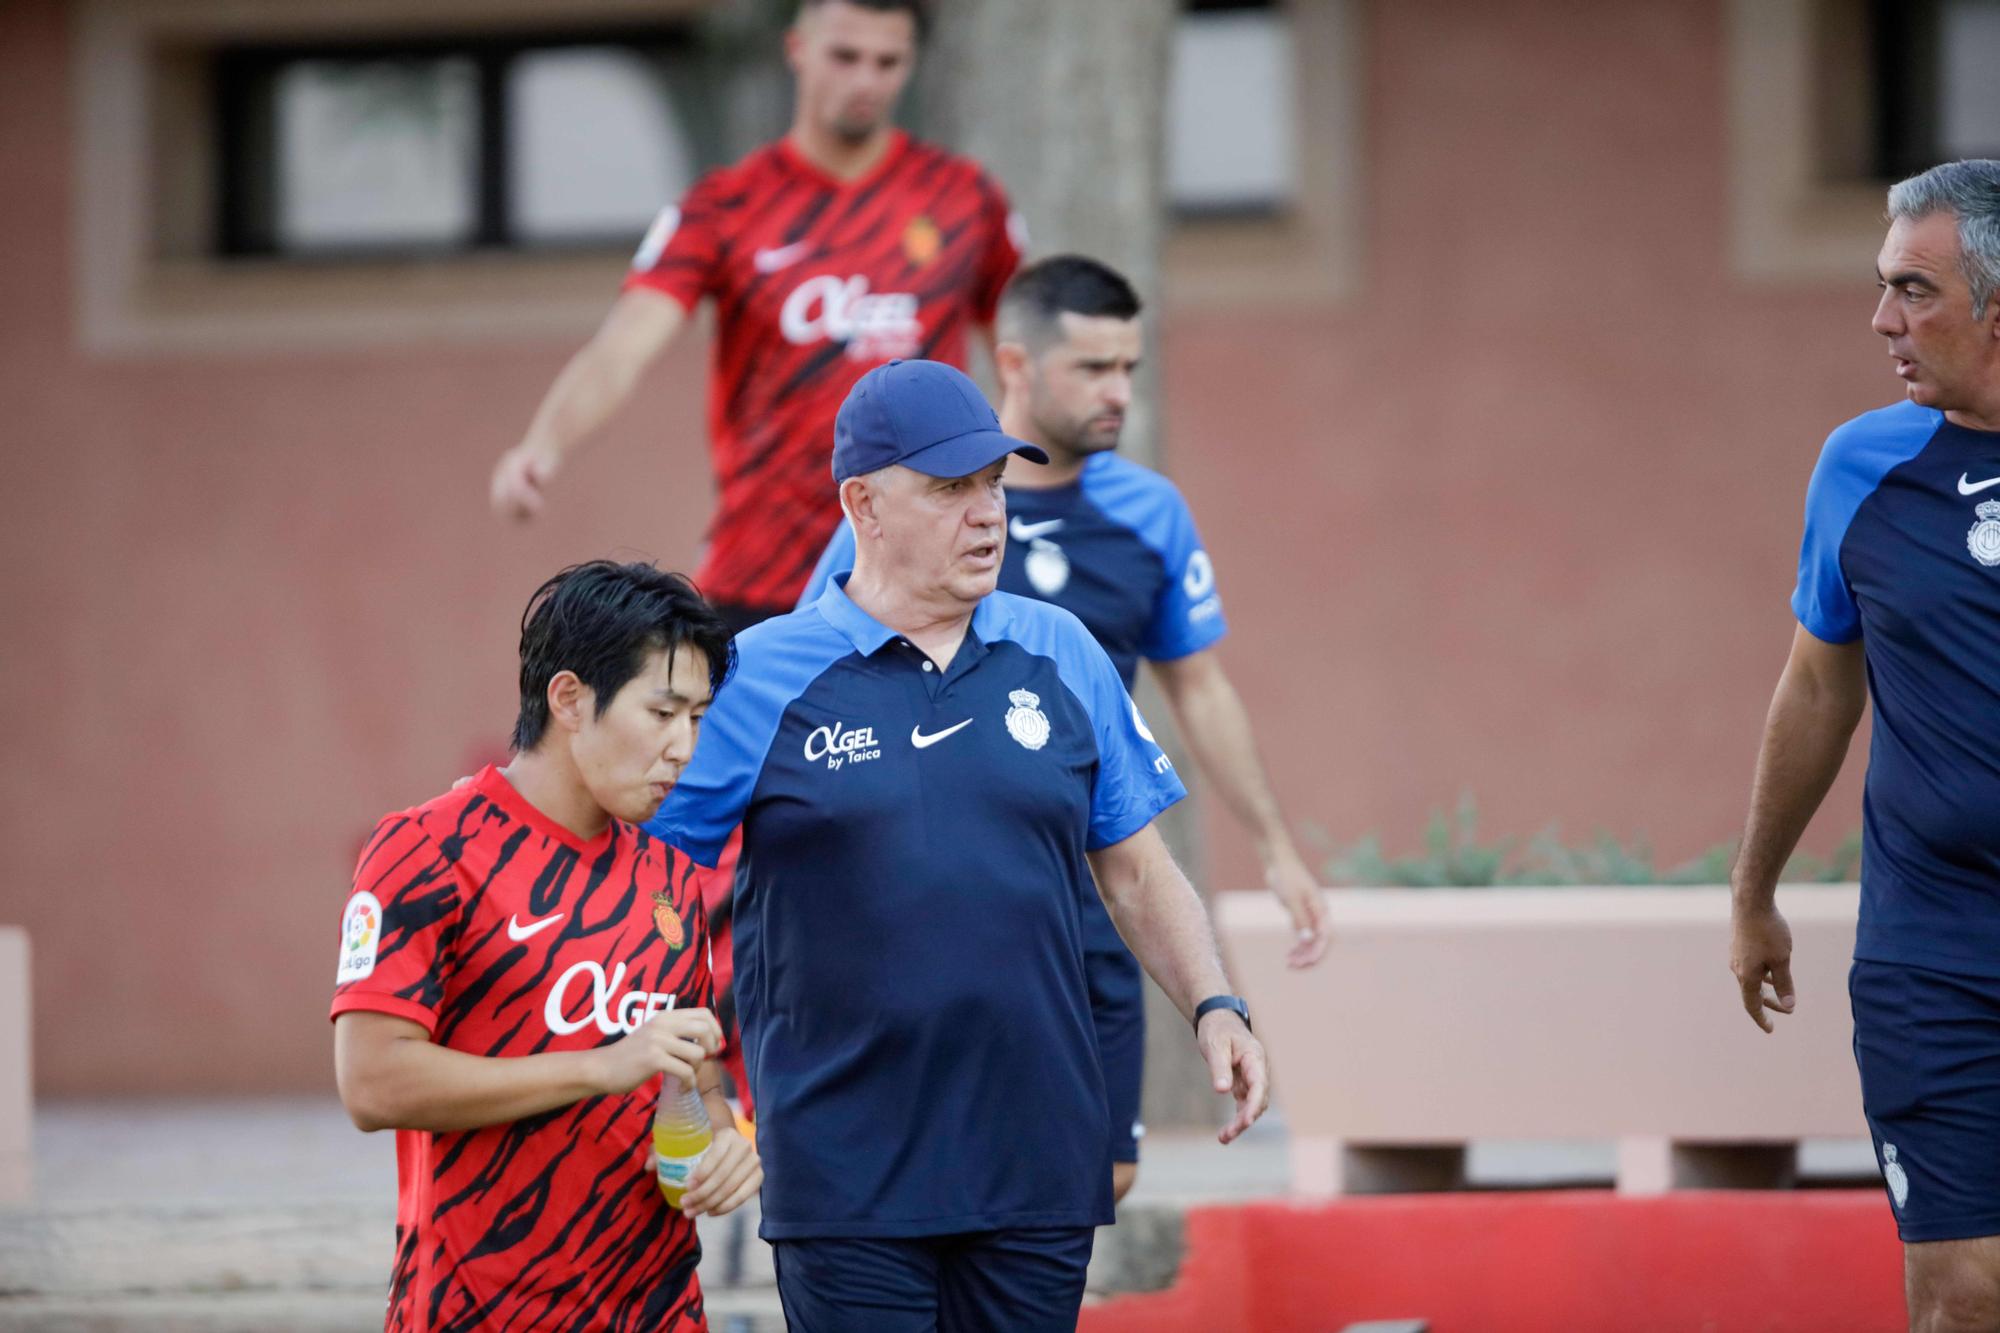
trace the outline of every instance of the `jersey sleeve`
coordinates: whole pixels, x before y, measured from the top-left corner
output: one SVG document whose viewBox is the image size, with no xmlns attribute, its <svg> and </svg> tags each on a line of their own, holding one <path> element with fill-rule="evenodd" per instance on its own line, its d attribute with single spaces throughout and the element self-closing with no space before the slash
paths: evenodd
<svg viewBox="0 0 2000 1333">
<path fill-rule="evenodd" d="M 1092 719 L 1100 761 L 1091 800 L 1087 849 L 1093 851 L 1126 840 L 1187 794 L 1185 789 L 1138 708 L 1125 689 L 1110 658 L 1078 622 L 1065 652 L 1065 672 Z"/>
<path fill-rule="evenodd" d="M 412 814 L 386 817 L 377 827 L 361 857 L 340 922 L 339 955 L 331 1016 L 362 1009 L 411 1020 L 433 1033 L 455 955 L 460 923 L 460 883 L 455 867 Z"/>
<path fill-rule="evenodd" d="M 1854 509 L 1839 502 L 1845 486 L 1836 441 L 1830 438 L 1808 486 L 1797 579 L 1791 603 L 1796 618 L 1807 631 L 1823 641 L 1837 644 L 1850 642 L 1860 636 L 1859 611 L 1840 563 L 1840 549 Z"/>
<path fill-rule="evenodd" d="M 1226 635 L 1227 628 L 1212 561 L 1203 547 L 1187 504 L 1177 492 L 1170 492 L 1171 503 L 1164 508 L 1159 550 L 1168 574 L 1156 596 L 1140 654 L 1151 661 L 1172 661 L 1209 647 Z"/>
<path fill-rule="evenodd" d="M 831 537 L 797 602 L 797 607 L 805 607 L 819 600 L 834 577 L 852 571 L 855 555 L 855 538 L 851 524 L 844 519 L 837 524 Z"/>
<path fill-rule="evenodd" d="M 664 293 L 689 310 L 713 290 L 723 245 L 724 187 L 720 176 L 713 172 L 699 180 L 678 203 L 661 209 L 641 243 L 623 285 L 625 290 L 642 287 Z"/>
<path fill-rule="evenodd" d="M 1029 244 L 1025 219 L 1011 204 L 1003 188 L 989 175 L 981 173 L 981 186 L 986 198 L 982 212 L 987 241 L 979 266 L 974 295 L 973 311 L 975 322 L 980 325 L 991 325 L 995 319 L 1002 292 L 1022 262 Z"/>
</svg>

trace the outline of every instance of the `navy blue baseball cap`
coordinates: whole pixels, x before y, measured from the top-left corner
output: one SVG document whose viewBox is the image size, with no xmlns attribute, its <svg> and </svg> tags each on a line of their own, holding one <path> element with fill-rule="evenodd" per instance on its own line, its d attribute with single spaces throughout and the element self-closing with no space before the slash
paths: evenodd
<svg viewBox="0 0 2000 1333">
<path fill-rule="evenodd" d="M 895 359 L 875 368 L 856 381 L 839 410 L 835 425 L 832 465 L 835 483 L 897 463 L 933 477 L 967 477 L 1012 452 L 1041 464 L 1050 461 L 1044 450 L 1003 433 L 996 413 L 973 380 L 955 368 L 935 361 Z"/>
</svg>

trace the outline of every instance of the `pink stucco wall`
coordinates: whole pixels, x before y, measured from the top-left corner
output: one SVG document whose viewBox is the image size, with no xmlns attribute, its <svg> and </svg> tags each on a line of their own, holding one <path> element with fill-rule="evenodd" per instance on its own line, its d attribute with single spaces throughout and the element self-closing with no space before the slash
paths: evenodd
<svg viewBox="0 0 2000 1333">
<path fill-rule="evenodd" d="M 1360 297 L 1335 309 L 1172 315 L 1164 332 L 1171 456 L 1216 556 L 1235 631 L 1223 653 L 1251 705 L 1289 810 L 1347 840 L 1372 829 L 1408 845 L 1429 807 L 1475 791 L 1491 831 L 1614 829 L 1683 856 L 1730 835 L 1740 815 L 1758 724 L 1791 630 L 1785 605 L 1804 478 L 1825 429 L 1895 391 L 1869 333 L 1866 253 L 1851 289 L 1781 294 L 1732 276 L 1726 258 L 1721 16 L 1716 4 L 1431 3 L 1367 6 L 1367 273 Z M 557 340 L 389 347 L 364 352 L 90 359 L 75 343 L 66 14 L 54 0 L 0 7 L 0 165 L 10 224 L 0 255 L 0 437 L 4 442 L 4 768 L 0 919 L 28 927 L 36 944 L 37 1087 L 46 1094 L 325 1088 L 334 925 L 355 848 L 378 813 L 428 797 L 502 739 L 512 718 L 514 625 L 527 591 L 560 563 L 608 551 L 691 564 L 710 495 L 699 439 L 702 351 L 677 348 L 609 439 L 564 476 L 548 523 L 510 530 L 487 516 L 484 478 L 571 347 Z M 1823 848 L 1858 820 L 1858 764 L 1837 790 L 1812 841 Z M 1245 881 L 1244 842 L 1210 811 L 1212 879 Z"/>
</svg>

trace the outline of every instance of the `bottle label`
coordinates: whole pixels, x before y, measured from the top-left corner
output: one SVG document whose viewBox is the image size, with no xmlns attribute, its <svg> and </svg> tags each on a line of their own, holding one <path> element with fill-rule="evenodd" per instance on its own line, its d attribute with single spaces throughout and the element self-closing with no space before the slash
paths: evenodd
<svg viewBox="0 0 2000 1333">
<path fill-rule="evenodd" d="M 654 1157 L 655 1170 L 662 1188 L 677 1193 L 685 1189 L 692 1174 L 705 1155 L 705 1149 L 691 1156 L 670 1156 L 655 1152 Z"/>
</svg>

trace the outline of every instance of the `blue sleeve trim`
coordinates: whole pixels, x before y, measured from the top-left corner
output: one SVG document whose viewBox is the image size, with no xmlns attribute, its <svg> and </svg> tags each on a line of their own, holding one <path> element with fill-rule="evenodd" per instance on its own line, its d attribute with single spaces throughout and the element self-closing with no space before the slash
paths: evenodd
<svg viewBox="0 0 2000 1333">
<path fill-rule="evenodd" d="M 1185 788 L 1122 683 L 1108 655 L 1073 614 L 1053 604 L 997 592 L 982 602 L 973 627 L 984 639 L 1008 638 L 1029 652 L 1052 661 L 1065 686 L 1082 704 L 1095 730 L 1099 764 L 1092 796 L 1086 848 L 1092 851 L 1125 840 L 1187 794 Z"/>
<path fill-rule="evenodd" d="M 1841 565 L 1841 548 L 1856 513 L 1892 469 L 1918 455 L 1934 436 L 1943 419 L 1942 412 L 1903 402 L 1855 417 L 1834 430 L 1827 439 L 1808 486 L 1797 581 L 1790 605 L 1803 628 L 1825 642 L 1839 644 L 1855 641 L 1862 633 L 1859 611 Z"/>
<path fill-rule="evenodd" d="M 1213 645 L 1227 634 L 1227 625 L 1216 583 L 1214 565 L 1201 542 L 1192 515 L 1178 488 L 1162 474 L 1112 454 L 1100 454 L 1087 463 L 1081 480 L 1085 497 L 1109 519 L 1131 531 L 1162 562 L 1163 576 L 1139 652 L 1149 660 L 1171 662 Z"/>
<path fill-rule="evenodd" d="M 836 527 L 796 604 L 799 609 L 807 607 L 820 600 L 833 576 L 852 571 L 855 555 L 855 537 L 850 523 L 844 517 Z"/>
<path fill-rule="evenodd" d="M 692 761 L 646 829 L 705 866 L 714 867 L 732 831 L 741 823 L 787 708 L 828 668 L 854 651 L 847 639 L 811 607 L 763 622 L 737 636 L 738 668 L 716 696 L 704 722 Z"/>
</svg>

